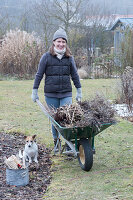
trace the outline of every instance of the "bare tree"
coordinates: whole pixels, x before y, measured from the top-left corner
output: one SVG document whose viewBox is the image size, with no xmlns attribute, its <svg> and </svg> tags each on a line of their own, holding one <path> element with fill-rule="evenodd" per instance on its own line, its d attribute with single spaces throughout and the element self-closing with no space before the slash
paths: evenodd
<svg viewBox="0 0 133 200">
<path fill-rule="evenodd" d="M 5 34 L 7 30 L 9 30 L 12 25 L 10 24 L 12 24 L 7 13 L 3 14 L 5 15 L 0 15 L 0 37 L 3 37 L 1 36 Z"/>
<path fill-rule="evenodd" d="M 104 16 L 107 15 L 108 11 L 105 7 L 105 5 L 102 9 L 100 3 L 96 5 L 92 2 L 90 4 L 91 0 L 43 0 L 35 3 L 32 12 L 32 14 L 34 14 L 33 20 L 34 18 L 34 20 L 32 24 L 34 24 L 34 30 L 40 31 L 40 32 L 43 36 L 45 43 L 46 49 L 48 49 L 53 34 L 57 29 L 59 27 L 63 28 L 67 32 L 68 38 L 69 38 L 68 43 L 73 53 L 77 52 L 78 48 L 82 47 L 87 49 L 88 53 L 88 62 L 90 65 L 90 59 L 91 54 L 92 46 L 95 47 L 95 44 L 98 43 L 98 38 L 99 33 L 104 35 L 103 28 L 104 27 L 100 26 L 100 22 L 104 19 L 105 22 L 105 20 Z M 101 44 L 105 44 L 102 41 Z M 108 23 L 107 21 L 104 23 Z M 101 27 L 101 32 L 100 30 Z"/>
<path fill-rule="evenodd" d="M 51 0 L 45 0 L 45 2 L 42 0 L 42 1 L 37 3 L 37 1 L 32 7 L 32 11 L 33 21 L 32 19 L 34 26 L 34 30 L 37 32 L 39 32 L 40 36 L 41 34 L 45 42 L 45 46 L 47 50 L 49 47 L 49 42 L 51 39 L 53 33 L 55 29 L 54 26 L 58 26 L 56 21 L 52 18 L 53 8 L 53 1 Z"/>
<path fill-rule="evenodd" d="M 29 6 L 28 2 L 23 2 L 23 10 L 21 14 L 20 12 L 19 21 L 19 29 L 23 30 L 27 32 L 32 32 L 33 30 L 32 29 L 31 14 L 30 9 L 31 11 L 31 4 L 29 7 L 28 4 Z"/>
<path fill-rule="evenodd" d="M 51 16 L 60 21 L 60 26 L 66 30 L 67 34 L 69 33 L 69 29 L 71 25 L 76 24 L 80 22 L 80 19 L 79 12 L 81 4 L 84 1 L 82 0 L 64 0 L 62 1 L 57 0 L 53 1 L 55 10 L 54 14 Z"/>
<path fill-rule="evenodd" d="M 43 32 L 45 39 L 45 44 L 47 49 L 49 46 L 49 42 L 55 30 L 59 27 L 63 28 L 67 33 L 69 38 L 70 28 L 71 26 L 71 28 L 79 25 L 81 21 L 80 14 L 79 15 L 80 7 L 81 5 L 84 0 L 61 0 L 63 1 L 55 0 L 45 0 L 45 2 L 42 0 L 40 4 L 39 2 L 34 5 L 33 12 L 35 17 L 35 21 L 34 24 L 35 24 L 43 30 Z"/>
</svg>

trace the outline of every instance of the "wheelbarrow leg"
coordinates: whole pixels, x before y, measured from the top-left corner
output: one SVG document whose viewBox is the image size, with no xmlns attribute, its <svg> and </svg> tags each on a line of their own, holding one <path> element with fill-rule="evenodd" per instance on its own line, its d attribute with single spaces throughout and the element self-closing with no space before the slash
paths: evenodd
<svg viewBox="0 0 133 200">
<path fill-rule="evenodd" d="M 62 136 L 66 144 L 70 147 L 71 151 L 68 151 L 69 154 L 72 153 L 76 158 L 79 152 L 77 152 L 77 150 L 75 148 L 74 144 L 70 141 L 67 140 Z M 67 153 L 67 151 L 65 152 L 63 153 Z"/>
<path fill-rule="evenodd" d="M 58 151 L 60 155 L 61 151 L 61 140 L 59 136 L 55 141 L 54 139 L 54 146 L 55 144 L 54 149 L 54 156 Z"/>
</svg>

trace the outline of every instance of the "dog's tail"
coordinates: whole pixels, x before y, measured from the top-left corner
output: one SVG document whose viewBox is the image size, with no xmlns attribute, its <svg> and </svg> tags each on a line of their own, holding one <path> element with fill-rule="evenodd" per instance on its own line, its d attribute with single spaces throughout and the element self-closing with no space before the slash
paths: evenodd
<svg viewBox="0 0 133 200">
<path fill-rule="evenodd" d="M 21 158 L 22 160 L 23 156 L 21 150 L 19 150 L 19 158 Z"/>
</svg>

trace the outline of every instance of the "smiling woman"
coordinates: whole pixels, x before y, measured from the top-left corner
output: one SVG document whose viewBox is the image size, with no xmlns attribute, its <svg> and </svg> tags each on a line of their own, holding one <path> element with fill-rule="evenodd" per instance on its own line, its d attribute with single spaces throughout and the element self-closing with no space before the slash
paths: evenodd
<svg viewBox="0 0 133 200">
<path fill-rule="evenodd" d="M 82 95 L 81 86 L 79 77 L 74 59 L 71 54 L 71 52 L 69 48 L 68 49 L 67 41 L 68 41 L 66 32 L 62 29 L 59 29 L 54 33 L 53 38 L 53 42 L 49 52 L 46 52 L 42 57 L 39 64 L 38 71 L 37 71 L 33 87 L 32 96 L 32 100 L 35 102 L 38 98 L 39 100 L 38 94 L 38 90 L 39 86 L 44 74 L 45 74 L 45 83 L 44 90 L 45 100 L 48 106 L 51 107 L 58 108 L 66 104 L 72 104 L 72 91 L 71 78 L 77 90 L 76 100 L 81 102 Z M 57 130 L 52 125 L 52 130 L 54 142 L 55 146 L 56 145 L 58 134 Z"/>
<path fill-rule="evenodd" d="M 63 56 L 66 50 L 66 40 L 62 38 L 58 38 L 60 39 L 57 39 L 53 42 L 54 46 L 54 50 L 57 55 L 57 56 L 60 60 Z"/>
</svg>

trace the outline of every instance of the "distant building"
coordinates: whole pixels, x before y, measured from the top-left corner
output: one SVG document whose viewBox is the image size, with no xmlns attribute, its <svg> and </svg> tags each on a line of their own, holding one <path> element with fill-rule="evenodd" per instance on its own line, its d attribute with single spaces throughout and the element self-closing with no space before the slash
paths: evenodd
<svg viewBox="0 0 133 200">
<path fill-rule="evenodd" d="M 132 18 L 121 18 L 117 19 L 117 20 L 110 29 L 110 31 L 113 31 L 114 33 L 114 49 L 115 55 L 118 55 L 120 52 L 120 47 L 121 43 L 124 38 L 126 28 L 128 27 L 132 29 L 133 29 L 133 15 Z"/>
<path fill-rule="evenodd" d="M 131 28 L 133 28 L 133 15 L 125 15 L 114 14 L 110 15 L 106 15 L 98 16 L 100 15 L 94 16 L 87 16 L 86 19 L 85 25 L 89 27 L 92 27 L 94 25 L 98 26 L 100 25 L 104 27 L 105 27 L 106 31 L 110 31 L 114 32 L 114 53 L 117 54 L 119 53 L 120 47 L 121 42 L 125 32 L 126 27 L 129 26 Z"/>
</svg>

